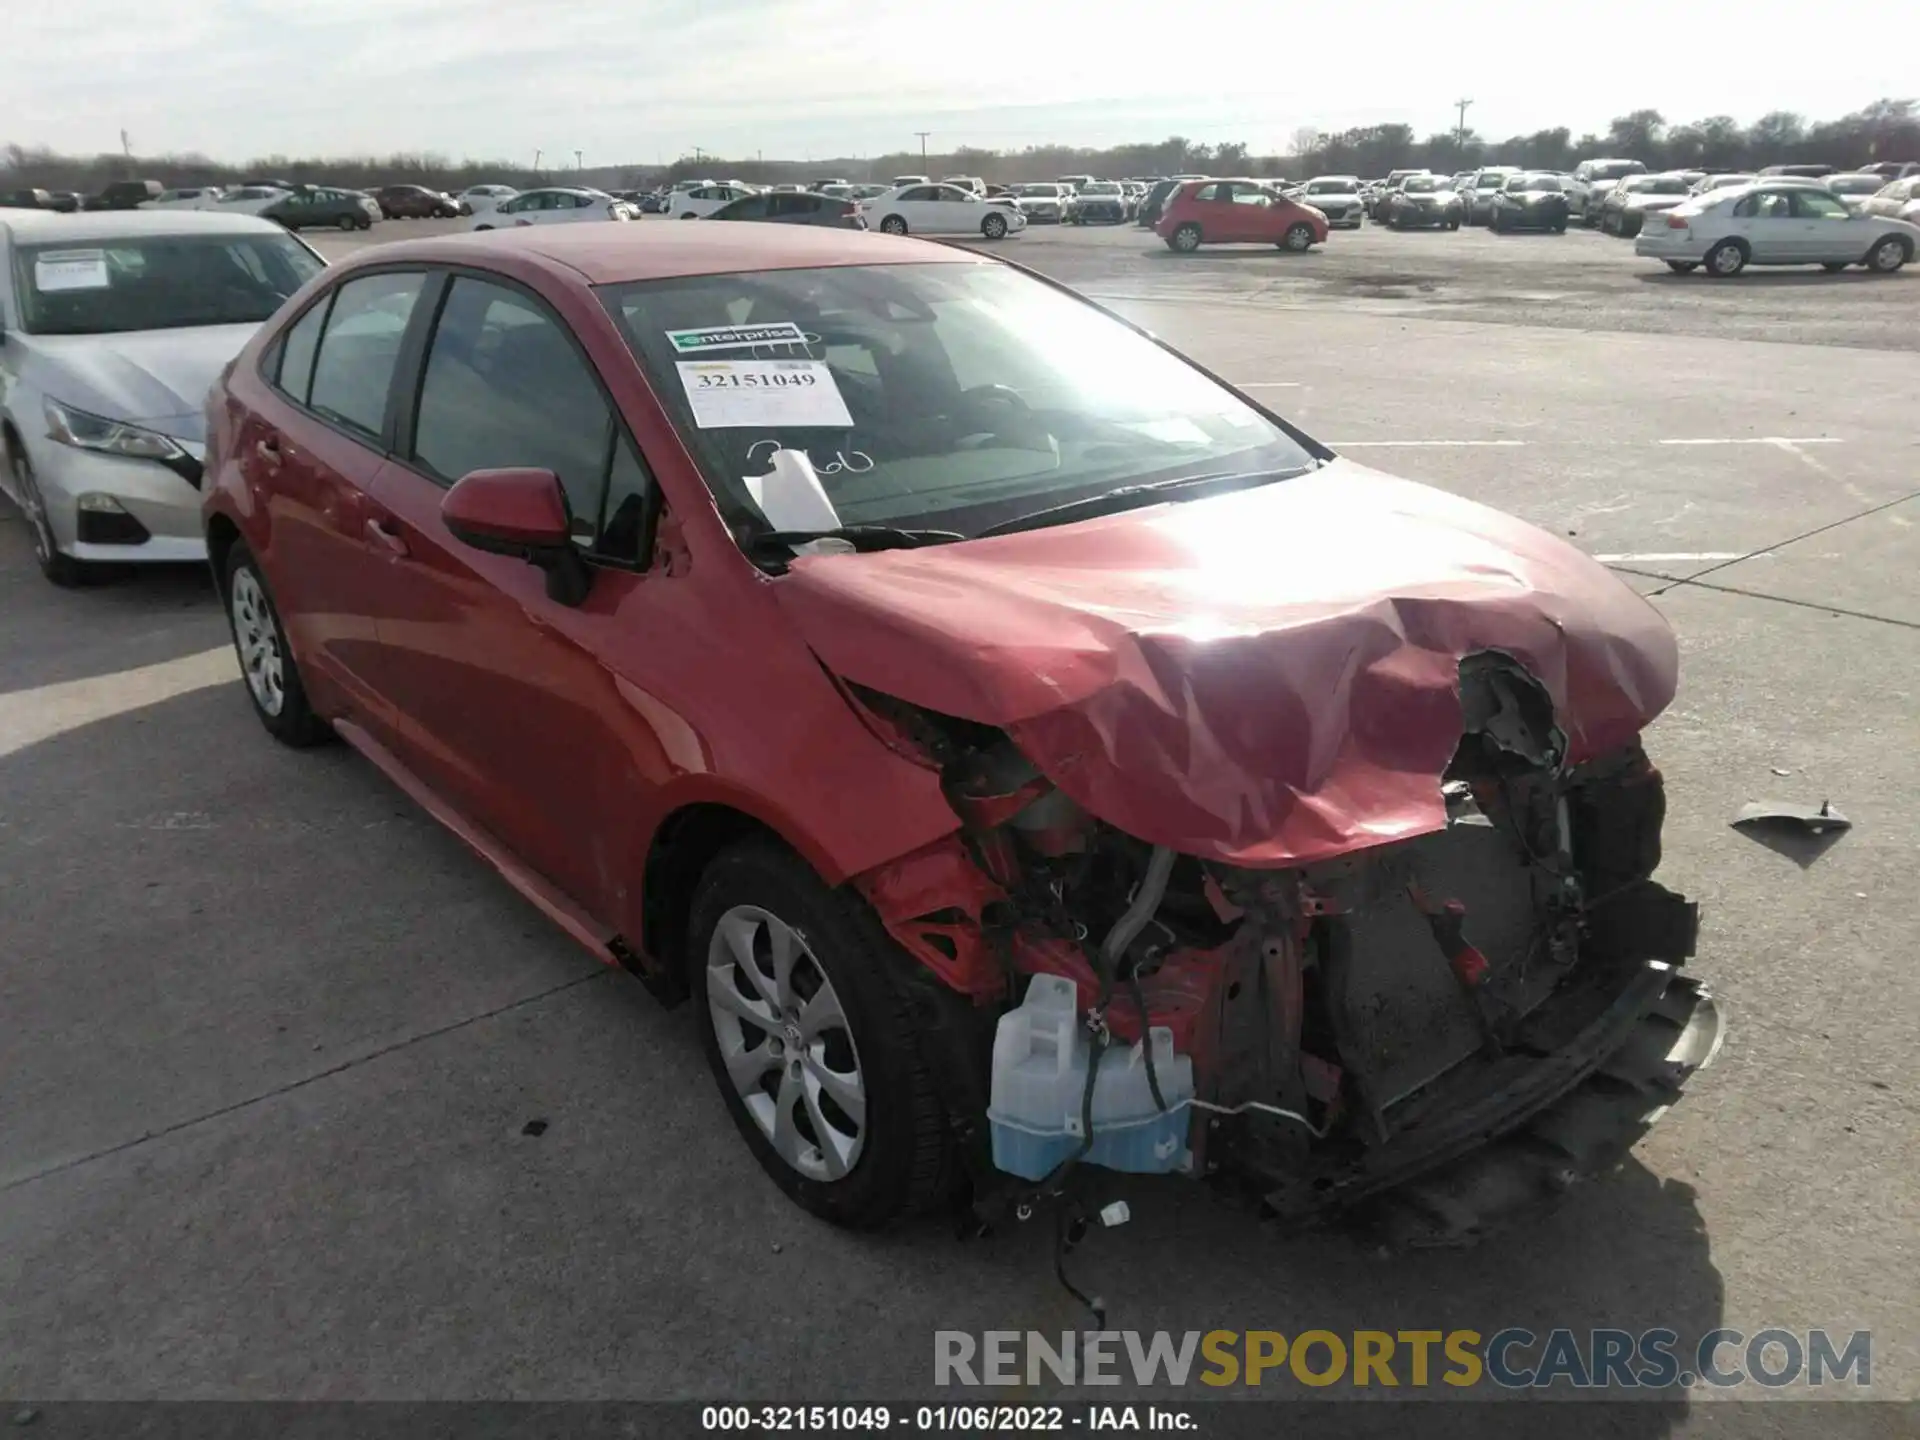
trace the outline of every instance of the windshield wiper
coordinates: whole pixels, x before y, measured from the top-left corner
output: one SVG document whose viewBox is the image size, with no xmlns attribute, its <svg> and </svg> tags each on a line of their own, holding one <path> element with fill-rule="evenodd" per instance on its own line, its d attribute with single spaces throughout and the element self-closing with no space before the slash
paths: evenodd
<svg viewBox="0 0 1920 1440">
<path fill-rule="evenodd" d="M 977 538 L 1047 527 L 1155 504 L 1189 490 L 1218 488 L 1224 493 L 1293 478 L 1319 467 L 1316 461 L 1295 469 L 1254 472 L 1221 472 L 1118 487 L 1103 493 L 1010 518 L 977 532 Z"/>
<path fill-rule="evenodd" d="M 903 529 L 881 525 L 852 525 L 842 527 L 814 530 L 777 530 L 756 532 L 740 537 L 743 548 L 762 551 L 771 546 L 791 549 L 822 539 L 845 541 L 859 553 L 912 548 L 956 542 L 966 538 L 958 532 L 926 529 Z"/>
</svg>

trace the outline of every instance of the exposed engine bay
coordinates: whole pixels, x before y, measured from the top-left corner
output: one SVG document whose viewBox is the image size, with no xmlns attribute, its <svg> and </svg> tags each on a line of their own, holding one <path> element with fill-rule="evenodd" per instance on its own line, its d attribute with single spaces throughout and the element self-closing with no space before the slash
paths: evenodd
<svg viewBox="0 0 1920 1440">
<path fill-rule="evenodd" d="M 854 880 L 893 936 L 925 969 L 927 1038 L 983 1218 L 1050 1189 L 1078 1164 L 1201 1176 L 1257 1196 L 1271 1213 L 1298 1223 L 1367 1201 L 1399 1241 L 1468 1242 L 1499 1218 L 1616 1162 L 1718 1046 L 1719 1020 L 1706 993 L 1676 972 L 1695 949 L 1697 907 L 1655 883 L 1665 806 L 1661 777 L 1636 740 L 1574 764 L 1547 690 L 1511 655 L 1482 649 L 1459 662 L 1461 737 L 1440 781 L 1444 826 L 1294 867 L 1248 868 L 1148 844 L 1092 816 L 1029 762 L 1003 728 L 943 715 L 849 683 L 848 695 L 886 743 L 938 768 L 958 832 Z"/>
</svg>

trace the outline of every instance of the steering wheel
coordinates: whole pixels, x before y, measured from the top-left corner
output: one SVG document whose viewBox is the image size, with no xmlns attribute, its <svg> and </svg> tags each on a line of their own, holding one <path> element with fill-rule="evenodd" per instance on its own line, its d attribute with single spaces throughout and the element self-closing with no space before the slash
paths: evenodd
<svg viewBox="0 0 1920 1440">
<path fill-rule="evenodd" d="M 961 399 L 970 405 L 988 401 L 1014 405 L 1024 412 L 1032 409 L 1018 391 L 1006 385 L 994 383 L 977 386 L 961 392 Z"/>
</svg>

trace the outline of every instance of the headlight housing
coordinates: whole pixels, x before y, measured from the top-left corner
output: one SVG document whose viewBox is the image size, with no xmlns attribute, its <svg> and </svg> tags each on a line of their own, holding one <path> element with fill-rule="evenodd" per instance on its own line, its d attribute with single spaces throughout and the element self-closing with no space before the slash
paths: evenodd
<svg viewBox="0 0 1920 1440">
<path fill-rule="evenodd" d="M 42 403 L 50 439 L 75 448 L 124 457 L 174 464 L 192 459 L 175 440 L 164 435 L 122 422 L 96 416 L 48 398 Z"/>
</svg>

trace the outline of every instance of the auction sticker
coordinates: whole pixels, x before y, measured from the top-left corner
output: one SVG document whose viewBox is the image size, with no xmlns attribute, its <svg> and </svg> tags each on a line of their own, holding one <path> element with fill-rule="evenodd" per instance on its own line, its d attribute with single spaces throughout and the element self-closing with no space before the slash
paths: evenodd
<svg viewBox="0 0 1920 1440">
<path fill-rule="evenodd" d="M 853 421 L 828 365 L 820 361 L 733 360 L 676 363 L 697 426 L 701 429 L 803 427 L 853 428 Z"/>
<path fill-rule="evenodd" d="M 108 288 L 110 284 L 105 252 L 99 249 L 41 252 L 35 258 L 35 286 L 42 293 Z"/>
<path fill-rule="evenodd" d="M 675 351 L 682 354 L 770 345 L 803 345 L 807 343 L 806 336 L 795 323 L 781 322 L 761 325 L 741 326 L 728 326 L 666 331 L 666 336 Z"/>
</svg>

